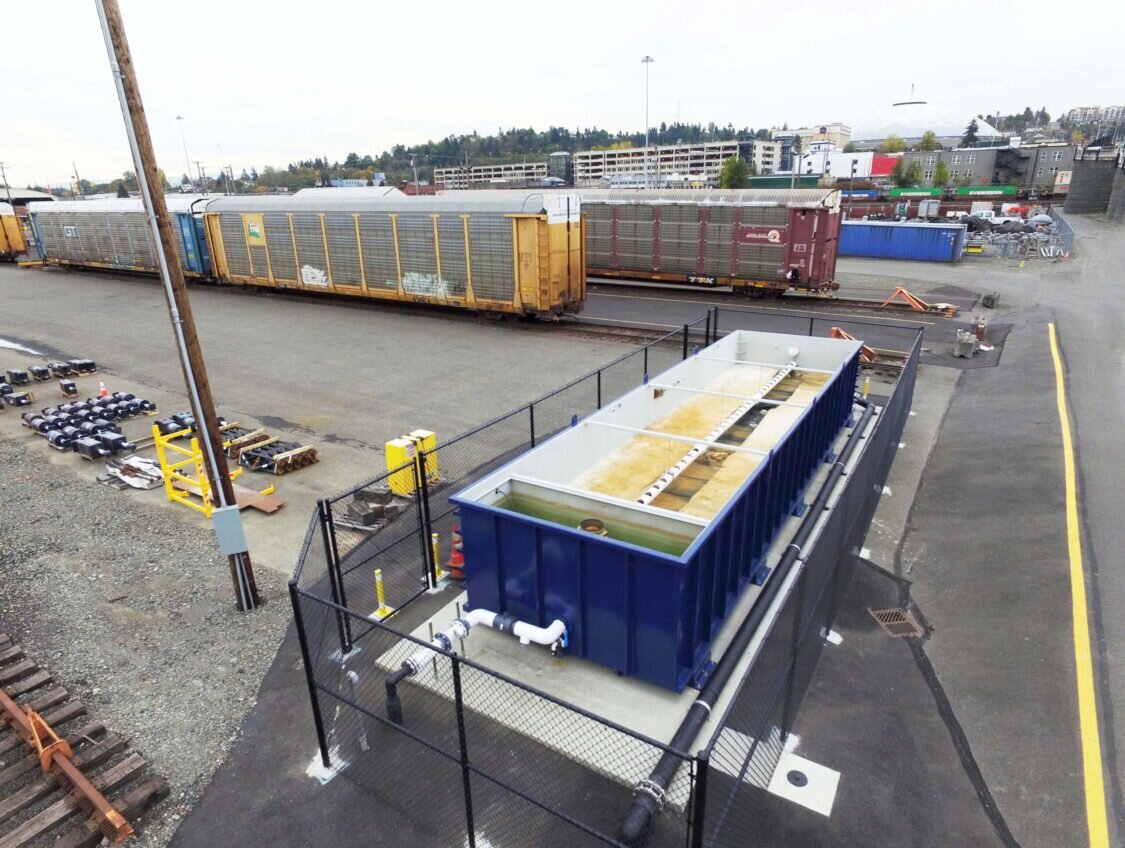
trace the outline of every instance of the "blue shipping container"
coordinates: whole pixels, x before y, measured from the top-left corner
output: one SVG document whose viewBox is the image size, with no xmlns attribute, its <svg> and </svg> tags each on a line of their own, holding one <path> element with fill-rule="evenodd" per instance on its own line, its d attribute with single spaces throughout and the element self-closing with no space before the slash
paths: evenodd
<svg viewBox="0 0 1125 848">
<path fill-rule="evenodd" d="M 963 252 L 966 235 L 966 225 L 951 223 L 844 221 L 841 227 L 838 255 L 843 256 L 947 262 L 958 262 Z"/>
<path fill-rule="evenodd" d="M 805 489 L 851 415 L 858 371 L 858 342 L 738 331 L 674 367 L 453 496 L 459 509 L 466 564 L 467 607 L 506 613 L 541 627 L 559 618 L 567 625 L 570 653 L 674 691 L 683 690 L 708 662 L 711 642 L 751 581 L 760 584 L 768 575 L 765 556 L 779 528 L 803 498 Z M 645 503 L 625 490 L 612 493 L 592 482 L 592 475 L 614 482 L 630 477 L 622 460 L 647 449 L 667 471 L 688 452 L 703 446 L 696 466 L 679 464 L 684 488 Z M 726 375 L 753 372 L 762 385 L 784 370 L 779 388 L 749 395 L 727 390 Z M 702 510 L 691 486 L 711 474 L 708 484 L 727 474 L 721 498 L 704 497 Z M 673 435 L 668 422 L 689 417 L 699 425 L 688 437 Z M 642 492 L 662 478 L 651 475 L 639 478 Z M 595 518 L 604 534 L 581 528 Z M 769 444 L 753 441 L 740 427 L 747 427 Z M 777 411 L 773 427 L 763 423 Z"/>
</svg>

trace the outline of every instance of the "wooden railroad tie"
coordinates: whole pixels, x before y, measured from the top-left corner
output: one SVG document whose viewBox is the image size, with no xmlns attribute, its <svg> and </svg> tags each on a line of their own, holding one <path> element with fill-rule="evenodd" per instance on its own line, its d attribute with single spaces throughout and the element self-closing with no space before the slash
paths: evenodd
<svg viewBox="0 0 1125 848">
<path fill-rule="evenodd" d="M 128 751 L 128 741 L 107 731 L 99 721 L 76 722 L 87 710 L 62 687 L 52 685 L 51 675 L 37 666 L 7 635 L 0 634 L 0 755 L 8 755 L 0 772 L 0 848 L 21 848 L 42 842 L 53 832 L 59 832 L 53 848 L 94 848 L 104 837 L 118 843 L 133 833 L 133 823 L 170 791 L 166 781 L 159 777 L 144 777 L 146 763 L 138 753 Z M 27 748 L 27 755 L 19 756 L 18 749 Z"/>
</svg>

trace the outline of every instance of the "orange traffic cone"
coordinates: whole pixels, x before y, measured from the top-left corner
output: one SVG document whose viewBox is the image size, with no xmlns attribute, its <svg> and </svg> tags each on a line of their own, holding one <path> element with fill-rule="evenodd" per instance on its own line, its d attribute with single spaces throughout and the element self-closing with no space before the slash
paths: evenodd
<svg viewBox="0 0 1125 848">
<path fill-rule="evenodd" d="M 445 564 L 445 568 L 450 578 L 454 580 L 465 580 L 465 559 L 463 551 L 463 541 L 460 532 L 459 524 L 454 522 L 451 533 L 451 559 Z"/>
<path fill-rule="evenodd" d="M 99 380 L 99 397 L 108 397 L 108 391 L 106 386 L 103 380 Z"/>
</svg>

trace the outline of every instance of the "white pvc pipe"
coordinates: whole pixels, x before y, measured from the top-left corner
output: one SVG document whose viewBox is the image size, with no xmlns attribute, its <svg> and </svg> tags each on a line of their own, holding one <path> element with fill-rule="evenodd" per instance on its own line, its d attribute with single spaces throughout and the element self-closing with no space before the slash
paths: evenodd
<svg viewBox="0 0 1125 848">
<path fill-rule="evenodd" d="M 408 670 L 411 677 L 439 650 L 450 651 L 455 641 L 466 639 L 473 626 L 484 626 L 514 635 L 525 646 L 531 643 L 553 648 L 563 642 L 567 632 L 566 623 L 557 619 L 545 628 L 519 621 L 510 616 L 502 616 L 495 612 L 479 608 L 463 612 L 462 617 L 453 621 L 445 631 L 435 634 L 429 646 L 419 648 L 404 661 L 403 668 Z"/>
<path fill-rule="evenodd" d="M 567 629 L 565 623 L 557 618 L 547 627 L 540 627 L 516 620 L 510 627 L 498 627 L 496 621 L 498 614 L 494 612 L 478 608 L 463 613 L 461 620 L 467 623 L 469 627 L 481 625 L 500 630 L 502 632 L 510 632 L 519 639 L 521 645 L 527 645 L 533 642 L 548 647 L 552 646 L 565 636 Z"/>
</svg>

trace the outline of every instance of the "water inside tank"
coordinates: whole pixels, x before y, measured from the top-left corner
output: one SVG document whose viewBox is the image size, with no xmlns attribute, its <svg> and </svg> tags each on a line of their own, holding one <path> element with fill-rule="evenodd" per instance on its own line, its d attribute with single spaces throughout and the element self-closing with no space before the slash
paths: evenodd
<svg viewBox="0 0 1125 848">
<path fill-rule="evenodd" d="M 606 538 L 613 539 L 675 556 L 681 556 L 694 539 L 693 535 L 680 534 L 629 522 L 605 515 L 591 513 L 598 506 L 592 501 L 590 507 L 585 509 L 561 504 L 554 500 L 549 500 L 522 493 L 505 494 L 495 505 L 499 508 L 569 527 L 578 528 L 583 521 L 594 518 L 602 522 Z"/>
</svg>

